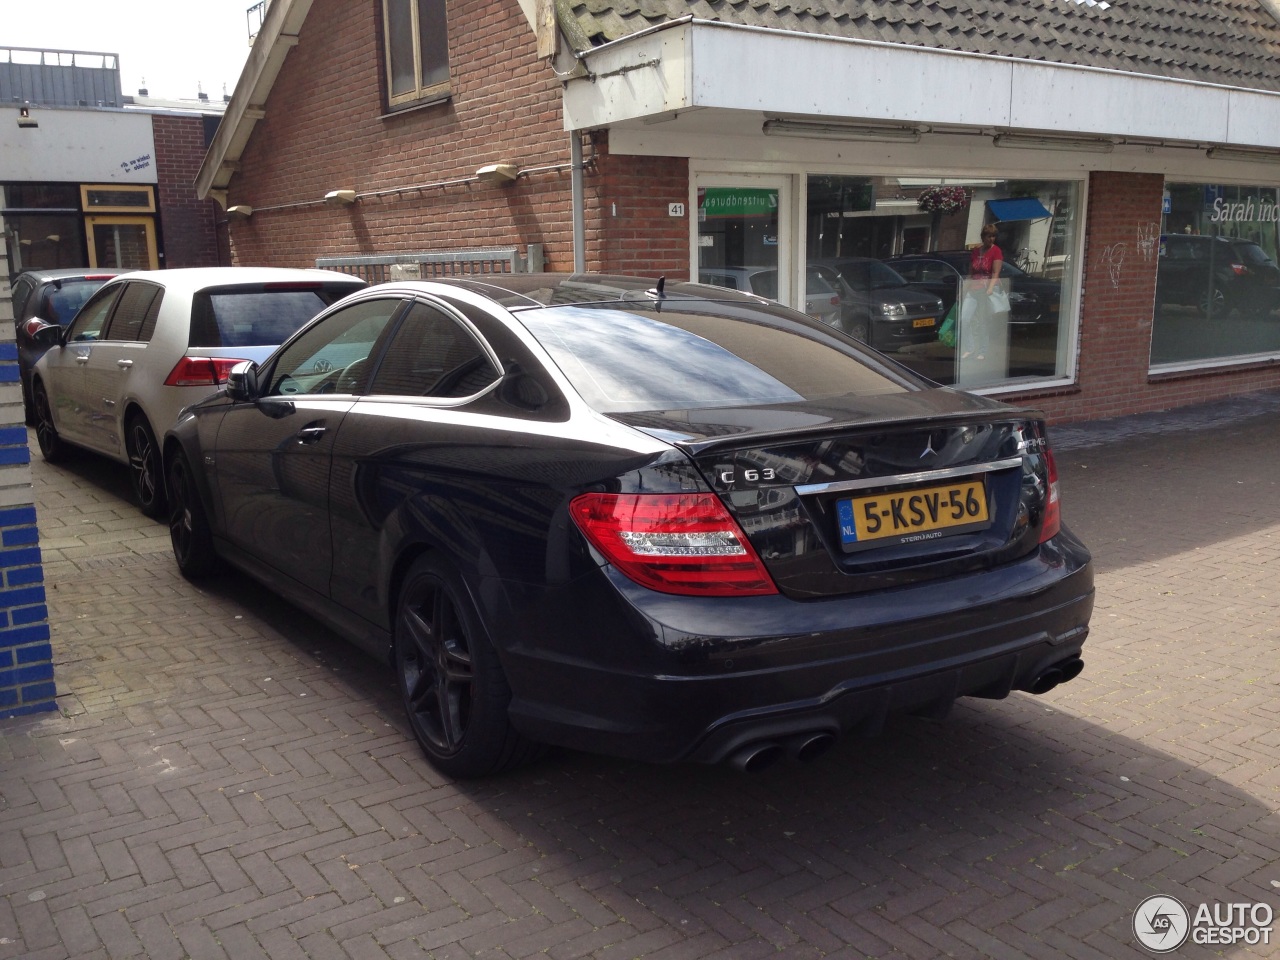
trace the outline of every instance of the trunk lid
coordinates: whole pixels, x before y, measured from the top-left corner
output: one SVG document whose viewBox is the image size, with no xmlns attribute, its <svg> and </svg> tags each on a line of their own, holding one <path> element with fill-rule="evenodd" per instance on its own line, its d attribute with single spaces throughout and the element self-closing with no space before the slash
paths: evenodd
<svg viewBox="0 0 1280 960">
<path fill-rule="evenodd" d="M 1044 423 L 1040 415 L 946 387 L 880 396 L 835 398 L 791 404 L 611 415 L 684 450 L 741 526 L 782 593 L 797 599 L 816 599 L 908 584 L 984 568 L 1014 559 L 1035 549 L 1047 504 L 1049 481 Z"/>
</svg>

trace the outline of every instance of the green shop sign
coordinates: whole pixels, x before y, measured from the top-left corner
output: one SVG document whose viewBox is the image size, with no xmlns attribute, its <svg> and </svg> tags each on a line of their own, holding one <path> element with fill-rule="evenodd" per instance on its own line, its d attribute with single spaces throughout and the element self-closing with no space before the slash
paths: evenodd
<svg viewBox="0 0 1280 960">
<path fill-rule="evenodd" d="M 704 188 L 699 190 L 699 211 L 702 218 L 746 217 L 776 214 L 778 206 L 778 191 L 774 189 L 736 188 Z"/>
</svg>

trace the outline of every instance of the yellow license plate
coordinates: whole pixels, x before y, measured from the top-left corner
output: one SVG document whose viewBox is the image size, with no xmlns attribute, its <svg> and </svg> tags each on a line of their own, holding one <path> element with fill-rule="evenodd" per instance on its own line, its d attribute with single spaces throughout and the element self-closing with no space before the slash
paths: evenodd
<svg viewBox="0 0 1280 960">
<path fill-rule="evenodd" d="M 978 479 L 922 488 L 892 490 L 839 500 L 837 506 L 841 545 L 848 551 L 891 543 L 922 542 L 986 527 L 990 519 L 984 480 Z"/>
<path fill-rule="evenodd" d="M 916 328 L 934 327 L 937 318 L 929 317 L 927 318 L 921 318 L 913 321 L 913 327 Z"/>
</svg>

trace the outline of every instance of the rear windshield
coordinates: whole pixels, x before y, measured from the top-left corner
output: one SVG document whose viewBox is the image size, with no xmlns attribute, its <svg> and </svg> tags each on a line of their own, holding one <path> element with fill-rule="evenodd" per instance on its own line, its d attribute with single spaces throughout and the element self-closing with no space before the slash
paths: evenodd
<svg viewBox="0 0 1280 960">
<path fill-rule="evenodd" d="M 104 284 L 105 278 L 96 280 L 69 280 L 63 281 L 60 288 L 49 287 L 44 297 L 39 315 L 41 319 L 64 326 L 68 325 L 78 311 L 95 291 Z"/>
<path fill-rule="evenodd" d="M 361 284 L 310 284 L 217 289 L 198 292 L 193 301 L 190 347 L 239 347 L 280 345 L 325 308 L 347 294 L 361 288 Z"/>
<path fill-rule="evenodd" d="M 848 395 L 873 395 L 904 392 L 916 386 L 913 380 L 830 334 L 810 328 L 805 322 L 765 310 L 738 313 L 723 303 L 718 313 L 696 312 L 686 305 L 665 306 L 660 312 L 639 307 L 624 310 L 605 307 L 558 307 L 520 312 L 518 318 L 543 346 L 586 402 L 601 413 L 612 413 L 787 403 Z"/>
<path fill-rule="evenodd" d="M 1244 243 L 1234 245 L 1237 253 L 1245 263 L 1260 264 L 1270 263 L 1271 259 L 1261 247 L 1253 243 Z"/>
</svg>

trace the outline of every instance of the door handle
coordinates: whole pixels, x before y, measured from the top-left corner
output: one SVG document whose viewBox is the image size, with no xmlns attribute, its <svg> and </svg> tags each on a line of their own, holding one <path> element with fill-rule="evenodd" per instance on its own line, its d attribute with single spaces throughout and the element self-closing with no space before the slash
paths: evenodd
<svg viewBox="0 0 1280 960">
<path fill-rule="evenodd" d="M 79 364 L 87 364 L 90 358 L 88 354 L 80 354 L 75 357 L 75 362 Z"/>
<path fill-rule="evenodd" d="M 124 369 L 128 369 L 133 365 L 133 361 L 128 359 L 120 359 L 116 361 L 118 367 Z"/>
<path fill-rule="evenodd" d="M 306 444 L 314 443 L 320 440 L 325 433 L 326 429 L 323 424 L 318 424 L 314 425 L 309 425 L 299 430 L 296 435 L 298 439 L 299 443 Z"/>
</svg>

